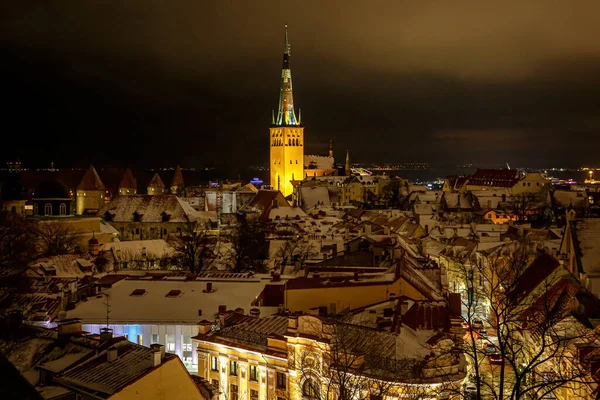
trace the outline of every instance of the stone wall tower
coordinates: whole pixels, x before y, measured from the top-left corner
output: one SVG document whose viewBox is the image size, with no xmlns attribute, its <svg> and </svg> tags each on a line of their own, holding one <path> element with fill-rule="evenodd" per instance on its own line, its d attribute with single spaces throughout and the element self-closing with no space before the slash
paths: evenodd
<svg viewBox="0 0 600 400">
<path fill-rule="evenodd" d="M 292 195 L 293 191 L 292 180 L 304 180 L 304 130 L 300 120 L 296 118 L 293 99 L 293 90 L 290 63 L 290 49 L 286 24 L 285 29 L 285 42 L 280 89 L 280 96 L 277 117 L 273 113 L 270 131 L 270 184 L 273 189 L 281 191 L 284 196 Z"/>
</svg>

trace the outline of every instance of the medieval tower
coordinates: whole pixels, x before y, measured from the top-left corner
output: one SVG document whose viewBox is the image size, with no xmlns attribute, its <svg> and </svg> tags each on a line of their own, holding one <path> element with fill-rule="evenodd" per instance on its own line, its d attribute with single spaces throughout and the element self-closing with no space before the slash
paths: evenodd
<svg viewBox="0 0 600 400">
<path fill-rule="evenodd" d="M 286 24 L 285 31 L 285 39 L 278 111 L 276 118 L 273 112 L 270 133 L 270 184 L 273 189 L 281 191 L 285 197 L 293 193 L 293 180 L 301 181 L 304 177 L 304 130 L 300 118 L 296 117 L 294 108 L 291 71 L 290 64 L 290 49 Z"/>
</svg>

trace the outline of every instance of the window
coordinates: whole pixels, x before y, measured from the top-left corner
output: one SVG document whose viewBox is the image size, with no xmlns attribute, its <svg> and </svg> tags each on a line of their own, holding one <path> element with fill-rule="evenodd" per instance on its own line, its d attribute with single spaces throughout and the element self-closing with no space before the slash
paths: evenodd
<svg viewBox="0 0 600 400">
<path fill-rule="evenodd" d="M 143 336 L 141 335 L 137 335 L 137 344 L 139 345 L 143 345 Z"/>
<path fill-rule="evenodd" d="M 218 358 L 214 356 L 212 356 L 211 359 L 211 371 L 218 371 L 218 364 L 219 366 Z"/>
<path fill-rule="evenodd" d="M 151 344 L 155 344 L 159 343 L 159 335 L 157 334 L 152 334 L 151 337 Z"/>
<path fill-rule="evenodd" d="M 230 400 L 238 400 L 238 386 L 234 384 L 231 384 L 230 387 Z"/>
<path fill-rule="evenodd" d="M 527 186 L 530 187 L 531 185 L 530 181 L 529 183 L 528 181 Z"/>
<path fill-rule="evenodd" d="M 135 230 L 135 234 L 138 235 L 139 233 L 139 228 L 136 228 Z"/>
<path fill-rule="evenodd" d="M 66 209 L 66 205 L 65 203 L 61 203 L 60 206 L 60 215 L 65 215 L 67 214 Z"/>
<path fill-rule="evenodd" d="M 278 372 L 276 374 L 276 387 L 279 389 L 286 389 L 286 376 L 284 373 Z"/>
<path fill-rule="evenodd" d="M 173 334 L 167 334 L 166 337 L 166 351 L 171 353 L 175 352 L 175 335 Z"/>
<path fill-rule="evenodd" d="M 46 203 L 44 207 L 44 215 L 52 215 L 52 205 L 50 203 Z"/>
<path fill-rule="evenodd" d="M 256 390 L 251 389 L 250 392 L 250 400 L 258 400 L 258 391 Z"/>
<path fill-rule="evenodd" d="M 250 365 L 249 370 L 249 379 L 252 381 L 258 381 L 257 366 L 253 365 Z"/>
<path fill-rule="evenodd" d="M 182 343 L 182 358 L 184 362 L 192 363 L 192 343 L 191 336 L 189 335 L 182 335 L 181 341 Z"/>
<path fill-rule="evenodd" d="M 238 374 L 238 363 L 235 361 L 231 360 L 230 363 L 230 375 L 237 376 Z"/>
<path fill-rule="evenodd" d="M 166 235 L 167 235 L 167 229 L 165 229 L 167 228 L 163 229 L 163 234 Z"/>
<path fill-rule="evenodd" d="M 522 185 L 525 187 L 526 185 L 526 183 L 524 181 Z"/>
<path fill-rule="evenodd" d="M 319 397 L 319 390 L 317 382 L 313 379 L 311 378 L 307 378 L 304 382 L 302 386 L 302 392 L 303 396 L 308 398 L 311 399 L 315 399 Z"/>
<path fill-rule="evenodd" d="M 38 215 L 39 211 L 38 208 L 38 204 L 36 204 L 38 203 L 34 204 L 34 215 Z"/>
</svg>

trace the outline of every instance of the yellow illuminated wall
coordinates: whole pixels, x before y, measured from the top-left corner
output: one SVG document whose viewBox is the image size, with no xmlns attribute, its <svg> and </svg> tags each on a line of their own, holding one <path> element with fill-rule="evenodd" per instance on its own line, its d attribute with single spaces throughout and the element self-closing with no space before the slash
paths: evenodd
<svg viewBox="0 0 600 400">
<path fill-rule="evenodd" d="M 275 126 L 270 129 L 270 183 L 273 189 L 281 191 L 285 197 L 293 193 L 292 180 L 302 180 L 304 176 L 304 128 L 300 126 Z"/>
</svg>

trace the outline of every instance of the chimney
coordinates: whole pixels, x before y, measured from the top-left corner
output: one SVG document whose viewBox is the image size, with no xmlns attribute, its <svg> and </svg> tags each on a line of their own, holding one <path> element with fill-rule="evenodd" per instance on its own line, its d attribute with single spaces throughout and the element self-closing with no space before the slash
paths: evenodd
<svg viewBox="0 0 600 400">
<path fill-rule="evenodd" d="M 205 291 L 206 293 L 210 293 L 213 292 L 212 282 L 206 282 L 206 287 Z"/>
<path fill-rule="evenodd" d="M 70 319 L 68 320 L 63 320 L 58 326 L 58 336 L 60 337 L 64 336 L 69 335 L 81 334 L 82 330 L 82 325 L 80 319 Z"/>
<path fill-rule="evenodd" d="M 260 316 L 260 310 L 257 308 L 254 308 L 250 309 L 250 316 L 256 317 L 259 318 Z"/>
<path fill-rule="evenodd" d="M 113 330 L 109 328 L 101 328 L 100 331 L 100 341 L 103 343 L 108 341 L 112 339 L 113 337 Z"/>
<path fill-rule="evenodd" d="M 376 325 L 377 321 L 377 315 L 376 310 L 369 310 L 367 318 L 367 323 L 369 323 L 369 325 Z"/>
<path fill-rule="evenodd" d="M 202 316 L 202 309 L 198 309 L 198 316 Z"/>
<path fill-rule="evenodd" d="M 281 277 L 279 273 L 273 273 L 272 276 L 272 282 L 279 282 L 281 279 Z"/>
<path fill-rule="evenodd" d="M 107 361 L 109 362 L 113 362 L 117 360 L 118 356 L 118 352 L 117 348 L 109 348 L 107 351 Z"/>
<path fill-rule="evenodd" d="M 205 321 L 201 321 L 198 326 L 198 333 L 201 334 L 206 334 L 210 332 L 212 328 L 212 323 L 209 321 L 203 320 Z"/>
<path fill-rule="evenodd" d="M 151 344 L 150 349 L 151 347 L 151 353 L 152 366 L 155 367 L 161 365 L 162 359 L 164 356 L 164 346 L 159 344 Z"/>
<path fill-rule="evenodd" d="M 227 310 L 227 309 L 226 305 L 219 305 L 218 308 L 218 313 L 220 314 L 224 314 Z"/>
</svg>

